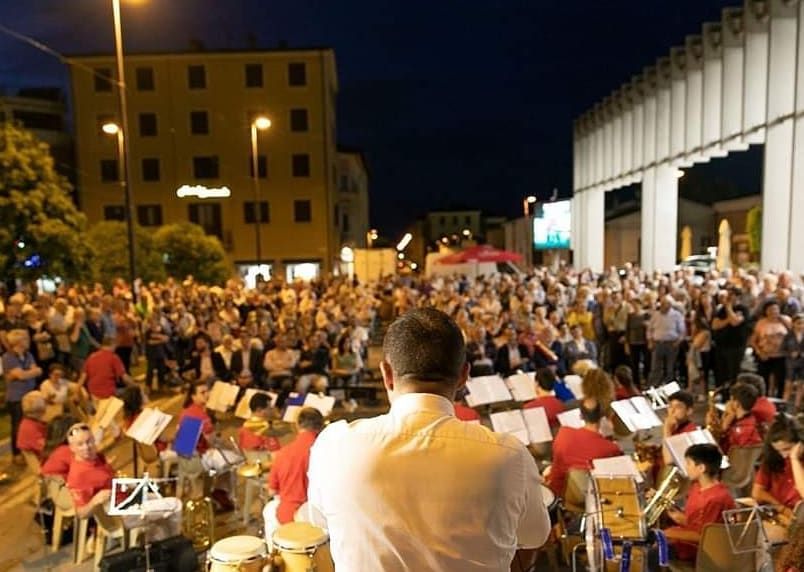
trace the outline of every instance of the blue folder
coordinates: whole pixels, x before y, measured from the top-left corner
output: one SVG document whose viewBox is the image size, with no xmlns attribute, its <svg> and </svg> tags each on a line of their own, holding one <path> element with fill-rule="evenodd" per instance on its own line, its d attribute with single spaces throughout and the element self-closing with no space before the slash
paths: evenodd
<svg viewBox="0 0 804 572">
<path fill-rule="evenodd" d="M 192 417 L 185 417 L 180 421 L 173 445 L 173 449 L 179 456 L 186 457 L 192 457 L 195 452 L 202 430 L 203 420 Z"/>
<path fill-rule="evenodd" d="M 285 404 L 288 406 L 303 406 L 305 401 L 306 395 L 305 393 L 301 393 L 291 392 L 289 394 Z"/>
</svg>

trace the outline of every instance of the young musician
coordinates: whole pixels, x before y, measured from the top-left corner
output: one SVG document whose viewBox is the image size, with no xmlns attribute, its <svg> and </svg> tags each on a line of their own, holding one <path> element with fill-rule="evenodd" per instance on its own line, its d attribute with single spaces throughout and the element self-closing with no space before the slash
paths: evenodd
<svg viewBox="0 0 804 572">
<path fill-rule="evenodd" d="M 761 444 L 762 440 L 756 419 L 750 411 L 756 403 L 758 392 L 754 386 L 744 383 L 735 383 L 730 390 L 730 399 L 727 404 L 721 423 L 723 434 L 721 441 L 721 448 L 726 455 L 731 447 L 746 447 Z"/>
<path fill-rule="evenodd" d="M 779 415 L 771 426 L 765 439 L 762 460 L 754 481 L 751 495 L 757 502 L 772 505 L 780 515 L 787 517 L 793 517 L 793 510 L 802 497 L 795 485 L 791 455 L 795 445 L 801 442 L 801 435 L 795 421 L 783 415 Z"/>
<path fill-rule="evenodd" d="M 556 376 L 552 369 L 546 368 L 540 368 L 536 373 L 535 390 L 537 397 L 523 405 L 524 409 L 540 407 L 544 408 L 551 430 L 559 426 L 557 415 L 565 411 L 564 403 L 556 397 L 553 393 L 556 381 Z"/>
<path fill-rule="evenodd" d="M 614 374 L 615 392 L 615 400 L 628 399 L 632 397 L 641 395 L 640 391 L 635 387 L 630 366 L 620 365 L 615 368 Z"/>
<path fill-rule="evenodd" d="M 694 406 L 694 398 L 691 393 L 682 390 L 674 393 L 668 397 L 668 402 L 667 415 L 663 427 L 663 438 L 665 439 L 672 436 L 698 429 L 698 427 L 691 418 Z M 670 465 L 673 461 L 669 449 L 663 445 L 663 458 L 665 465 Z"/>
<path fill-rule="evenodd" d="M 799 441 L 793 448 L 790 454 L 790 457 L 795 486 L 800 496 L 804 497 L 804 442 Z"/>
<path fill-rule="evenodd" d="M 666 514 L 676 525 L 665 530 L 666 535 L 672 546 L 676 557 L 681 560 L 695 560 L 701 533 L 706 524 L 722 522 L 722 511 L 736 508 L 734 500 L 726 487 L 720 482 L 719 477 L 722 455 L 715 444 L 697 444 L 689 447 L 685 453 L 685 462 L 688 476 L 692 483 L 683 512 L 676 509 L 669 509 Z"/>
<path fill-rule="evenodd" d="M 758 394 L 757 400 L 751 411 L 760 426 L 766 427 L 773 423 L 777 413 L 776 406 L 765 396 L 766 388 L 764 379 L 760 375 L 745 372 L 738 375 L 736 379 L 737 383 L 746 383 L 754 387 Z"/>
<path fill-rule="evenodd" d="M 612 457 L 624 454 L 619 445 L 603 437 L 600 433 L 600 424 L 603 414 L 600 404 L 594 398 L 585 398 L 581 404 L 580 409 L 581 417 L 584 422 L 584 428 L 575 428 L 564 426 L 560 428 L 554 440 L 553 447 L 553 461 L 547 483 L 556 495 L 563 496 L 567 476 L 569 469 L 580 469 L 591 470 L 593 459 Z"/>
<path fill-rule="evenodd" d="M 251 417 L 245 421 L 239 430 L 237 438 L 239 447 L 247 453 L 251 451 L 267 451 L 274 452 L 279 450 L 281 446 L 276 436 L 267 436 L 266 434 L 270 426 L 268 419 L 271 414 L 270 397 L 264 393 L 255 393 L 248 402 L 251 412 Z"/>
</svg>

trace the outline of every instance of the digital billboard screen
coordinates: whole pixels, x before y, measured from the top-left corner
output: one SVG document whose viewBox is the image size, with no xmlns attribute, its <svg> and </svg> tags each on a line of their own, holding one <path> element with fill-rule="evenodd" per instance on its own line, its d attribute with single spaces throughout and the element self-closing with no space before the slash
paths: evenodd
<svg viewBox="0 0 804 572">
<path fill-rule="evenodd" d="M 570 249 L 571 217 L 571 204 L 569 200 L 555 202 L 541 203 L 537 205 L 536 215 L 533 221 L 534 248 L 543 250 L 552 249 Z"/>
</svg>

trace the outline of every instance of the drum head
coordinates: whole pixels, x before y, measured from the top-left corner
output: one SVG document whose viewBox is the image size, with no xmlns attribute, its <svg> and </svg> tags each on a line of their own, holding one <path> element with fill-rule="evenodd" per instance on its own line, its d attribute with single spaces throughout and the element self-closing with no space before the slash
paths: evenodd
<svg viewBox="0 0 804 572">
<path fill-rule="evenodd" d="M 320 528 L 305 522 L 292 522 L 281 526 L 275 531 L 272 537 L 273 544 L 278 548 L 292 551 L 297 550 L 303 551 L 309 548 L 313 548 L 326 543 L 329 538 L 327 532 Z"/>
<path fill-rule="evenodd" d="M 242 535 L 240 536 L 234 536 L 219 540 L 212 547 L 209 554 L 212 559 L 221 562 L 227 562 L 242 561 L 261 556 L 266 553 L 266 546 L 264 541 L 258 537 Z"/>
</svg>

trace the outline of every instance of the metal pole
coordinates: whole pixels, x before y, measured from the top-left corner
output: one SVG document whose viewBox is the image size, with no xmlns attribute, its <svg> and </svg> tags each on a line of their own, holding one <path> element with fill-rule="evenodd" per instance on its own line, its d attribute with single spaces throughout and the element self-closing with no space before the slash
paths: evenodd
<svg viewBox="0 0 804 572">
<path fill-rule="evenodd" d="M 255 230 L 256 252 L 256 260 L 258 267 L 258 271 L 262 261 L 261 244 L 261 211 L 259 199 L 259 190 L 258 155 L 257 128 L 256 123 L 252 122 L 251 127 L 252 171 L 253 169 L 254 196 Z"/>
<path fill-rule="evenodd" d="M 135 252 L 133 221 L 133 203 L 131 193 L 131 180 L 128 166 L 130 154 L 129 145 L 129 136 L 127 106 L 127 98 L 124 68 L 120 7 L 120 0 L 112 0 L 112 5 L 114 26 L 116 59 L 118 80 L 117 89 L 119 98 L 120 120 L 119 145 L 120 178 L 123 186 L 126 215 L 126 227 L 128 239 L 129 277 L 132 295 L 135 302 L 137 297 L 134 285 L 136 277 Z"/>
</svg>

